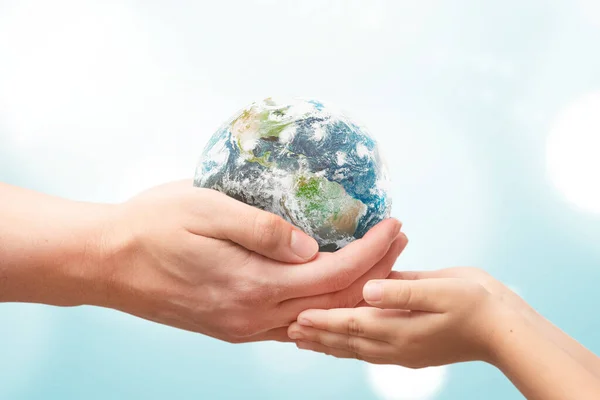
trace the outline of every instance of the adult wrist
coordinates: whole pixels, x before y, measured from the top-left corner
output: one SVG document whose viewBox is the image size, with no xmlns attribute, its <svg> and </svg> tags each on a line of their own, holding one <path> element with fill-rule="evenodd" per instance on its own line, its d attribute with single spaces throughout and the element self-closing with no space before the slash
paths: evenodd
<svg viewBox="0 0 600 400">
<path fill-rule="evenodd" d="M 81 276 L 81 284 L 89 290 L 88 294 L 81 298 L 82 304 L 114 308 L 118 306 L 120 289 L 123 285 L 119 278 L 120 267 L 133 263 L 133 256 L 139 249 L 139 239 L 128 224 L 125 205 L 95 205 L 95 213 L 87 229 L 88 244 L 85 248 L 80 267 L 85 271 Z M 77 264 L 71 268 L 71 275 L 77 279 Z"/>
<path fill-rule="evenodd" d="M 63 240 L 65 245 L 62 249 L 63 254 L 60 265 L 55 266 L 60 272 L 64 281 L 64 291 L 69 294 L 64 300 L 67 306 L 92 305 L 103 306 L 107 305 L 110 294 L 112 278 L 120 256 L 127 244 L 126 236 L 120 228 L 121 214 L 119 205 L 78 203 L 73 205 L 73 214 L 71 218 L 69 232 Z"/>
</svg>

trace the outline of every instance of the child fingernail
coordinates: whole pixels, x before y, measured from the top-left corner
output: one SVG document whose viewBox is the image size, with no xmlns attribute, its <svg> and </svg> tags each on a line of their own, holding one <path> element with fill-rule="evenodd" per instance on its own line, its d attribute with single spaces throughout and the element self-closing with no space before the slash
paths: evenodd
<svg viewBox="0 0 600 400">
<path fill-rule="evenodd" d="M 379 282 L 370 282 L 365 285 L 363 292 L 364 299 L 367 301 L 376 302 L 381 301 L 383 296 L 383 285 Z"/>
</svg>

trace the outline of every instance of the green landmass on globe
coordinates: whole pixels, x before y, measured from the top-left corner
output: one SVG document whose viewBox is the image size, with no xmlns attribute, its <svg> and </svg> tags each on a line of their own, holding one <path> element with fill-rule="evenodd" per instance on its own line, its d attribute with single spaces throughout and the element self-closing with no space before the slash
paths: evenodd
<svg viewBox="0 0 600 400">
<path fill-rule="evenodd" d="M 390 215 L 391 207 L 388 171 L 377 144 L 364 127 L 359 126 L 344 115 L 316 100 L 292 99 L 281 102 L 269 98 L 254 103 L 237 113 L 217 130 L 204 149 L 196 168 L 194 185 L 217 190 L 248 204 L 279 215 L 316 239 L 322 251 L 334 251 L 361 237 L 376 224 Z"/>
</svg>

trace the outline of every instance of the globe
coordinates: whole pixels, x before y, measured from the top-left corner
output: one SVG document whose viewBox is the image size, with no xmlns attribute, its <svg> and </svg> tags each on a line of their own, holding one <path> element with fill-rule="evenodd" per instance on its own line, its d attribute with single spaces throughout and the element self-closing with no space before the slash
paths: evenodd
<svg viewBox="0 0 600 400">
<path fill-rule="evenodd" d="M 194 186 L 214 189 L 245 203 L 280 216 L 311 236 L 318 242 L 321 251 L 335 251 L 360 238 L 376 224 L 390 215 L 391 207 L 388 171 L 377 143 L 367 131 L 340 112 L 316 100 L 294 99 L 284 101 L 269 98 L 253 103 L 237 113 L 214 133 L 203 151 L 195 171 Z"/>
</svg>

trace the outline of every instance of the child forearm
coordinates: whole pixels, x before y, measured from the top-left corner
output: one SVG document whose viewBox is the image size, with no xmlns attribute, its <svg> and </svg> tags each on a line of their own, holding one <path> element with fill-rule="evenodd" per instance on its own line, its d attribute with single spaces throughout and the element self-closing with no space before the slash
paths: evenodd
<svg viewBox="0 0 600 400">
<path fill-rule="evenodd" d="M 552 342 L 599 379 L 600 379 L 600 358 L 555 325 L 536 311 L 524 301 L 515 294 L 509 294 L 514 297 L 518 303 L 518 307 L 528 322 L 544 336 L 548 340 Z"/>
<path fill-rule="evenodd" d="M 559 400 L 572 399 L 583 400 L 600 398 L 600 380 L 579 360 L 575 358 L 554 341 L 547 338 L 549 333 L 557 340 L 579 356 L 580 351 L 562 336 L 557 335 L 557 331 L 548 331 L 549 325 L 544 326 L 545 334 L 536 327 L 513 313 L 506 313 L 497 321 L 500 327 L 494 343 L 493 358 L 492 363 L 498 367 L 529 400 Z M 585 362 L 589 361 L 584 353 Z"/>
</svg>

